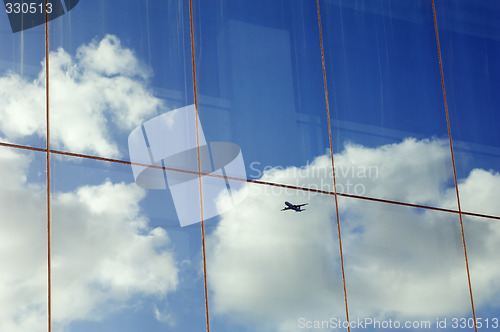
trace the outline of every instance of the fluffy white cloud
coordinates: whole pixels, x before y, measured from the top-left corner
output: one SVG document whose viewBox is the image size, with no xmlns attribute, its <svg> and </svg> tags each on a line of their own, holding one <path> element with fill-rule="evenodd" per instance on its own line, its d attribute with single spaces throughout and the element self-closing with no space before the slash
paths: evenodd
<svg viewBox="0 0 500 332">
<path fill-rule="evenodd" d="M 98 43 L 95 41 L 84 47 L 80 47 L 77 51 L 77 57 L 80 61 L 81 66 L 97 74 L 105 76 L 121 75 L 130 77 L 139 76 L 146 78 L 148 74 L 147 69 L 142 67 L 132 51 L 121 47 L 120 40 L 115 36 L 107 35 Z"/>
<path fill-rule="evenodd" d="M 78 48 L 76 56 L 72 56 L 61 48 L 49 54 L 49 74 L 51 130 L 51 143 L 53 147 L 80 153 L 86 153 L 109 157 L 118 157 L 122 151 L 112 137 L 113 130 L 130 130 L 157 112 L 162 103 L 150 93 L 146 87 L 147 79 L 150 73 L 138 60 L 132 51 L 121 46 L 119 38 L 107 34 L 101 41 L 95 40 Z M 45 61 L 42 61 L 42 68 L 37 78 L 31 82 L 16 74 L 9 73 L 0 78 L 0 130 L 11 140 L 30 135 L 45 137 Z"/>
<path fill-rule="evenodd" d="M 2 265 L 2 272 L 0 276 L 0 302 L 2 306 L 0 313 L 0 330 L 11 331 L 46 331 L 47 304 L 46 306 L 47 290 L 46 215 L 43 209 L 46 204 L 42 187 L 26 184 L 26 174 L 29 162 L 28 158 L 9 149 L 2 149 L 0 156 L 0 167 L 2 174 L 10 174 L 5 176 L 0 191 L 0 229 L 0 261 Z"/>
<path fill-rule="evenodd" d="M 348 144 L 342 153 L 335 155 L 336 171 L 340 186 L 340 192 L 358 194 L 363 191 L 366 196 L 391 199 L 417 204 L 435 204 L 443 194 L 447 180 L 452 178 L 450 152 L 446 141 L 438 140 L 424 140 L 418 141 L 413 138 L 408 138 L 400 143 L 396 143 L 382 146 L 375 149 L 356 145 Z M 356 193 L 356 184 L 360 185 Z M 350 180 L 351 187 L 347 186 Z"/>
<path fill-rule="evenodd" d="M 120 183 L 115 185 L 108 181 L 98 186 L 83 186 L 75 192 L 57 194 L 54 198 L 53 227 L 53 308 L 55 321 L 69 321 L 91 317 L 99 317 L 102 313 L 101 304 L 110 304 L 116 310 L 135 294 L 163 296 L 169 291 L 174 290 L 178 282 L 177 269 L 172 252 L 165 250 L 170 241 L 166 232 L 161 228 L 149 229 L 145 218 L 140 215 L 138 205 L 145 193 L 137 186 Z"/>
<path fill-rule="evenodd" d="M 208 237 L 208 275 L 214 313 L 243 324 L 256 324 L 261 329 L 291 331 L 296 329 L 300 317 L 312 320 L 327 320 L 333 317 L 344 318 L 345 314 L 334 197 L 248 183 L 248 195 L 243 204 L 221 216 L 220 222 Z M 470 315 L 470 302 L 458 214 L 416 209 L 341 197 L 339 204 L 348 300 L 351 318 L 433 319 L 453 314 Z M 456 209 L 455 189 L 450 186 L 449 151 L 444 141 L 408 139 L 400 143 L 373 148 L 348 145 L 343 152 L 334 156 L 340 184 L 359 184 L 365 195 L 381 197 Z M 473 290 L 478 297 L 477 308 L 493 305 L 496 296 L 500 291 L 500 269 L 493 266 L 500 266 L 495 243 L 500 243 L 500 226 L 496 222 L 484 223 L 466 222 Z M 467 202 L 466 207 L 499 215 L 500 209 L 495 201 L 500 195 L 500 174 L 477 169 L 460 181 L 459 191 Z M 263 181 L 296 184 L 331 191 L 331 164 L 329 155 L 319 157 L 304 168 L 274 169 L 264 174 Z M 307 211 L 300 213 L 278 211 L 285 200 L 296 202 L 308 201 Z M 376 166 L 369 177 L 369 166 Z"/>
<path fill-rule="evenodd" d="M 56 192 L 52 200 L 52 314 L 54 326 L 62 328 L 73 321 L 87 319 L 100 319 L 110 313 L 132 305 L 139 299 L 148 296 L 159 300 L 176 289 L 178 282 L 178 268 L 172 251 L 169 247 L 169 237 L 163 229 L 149 227 L 147 218 L 142 215 L 138 204 L 146 193 L 134 184 L 114 183 L 106 181 L 99 185 L 83 186 L 72 192 Z M 47 255 L 45 186 L 29 184 L 27 180 L 28 168 L 34 156 L 3 148 L 0 157 L 0 172 L 7 174 L 0 189 L 0 201 L 2 205 L 0 212 L 0 260 L 2 267 L 0 278 L 0 331 L 45 331 L 47 324 Z"/>
<path fill-rule="evenodd" d="M 479 212 L 484 214 L 499 215 L 500 213 L 500 205 L 497 204 L 500 185 L 500 174 L 492 170 L 473 169 L 467 178 L 460 181 L 459 188 L 462 210 L 466 211 Z M 454 189 L 449 195 L 455 195 Z"/>
</svg>

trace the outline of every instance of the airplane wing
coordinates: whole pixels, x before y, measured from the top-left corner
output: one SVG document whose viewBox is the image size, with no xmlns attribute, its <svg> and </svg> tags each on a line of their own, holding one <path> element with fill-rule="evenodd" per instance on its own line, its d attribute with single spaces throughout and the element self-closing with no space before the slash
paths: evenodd
<svg viewBox="0 0 500 332">
<path fill-rule="evenodd" d="M 308 203 L 304 203 L 304 204 L 295 205 L 295 207 L 299 207 L 303 206 L 308 205 Z"/>
</svg>

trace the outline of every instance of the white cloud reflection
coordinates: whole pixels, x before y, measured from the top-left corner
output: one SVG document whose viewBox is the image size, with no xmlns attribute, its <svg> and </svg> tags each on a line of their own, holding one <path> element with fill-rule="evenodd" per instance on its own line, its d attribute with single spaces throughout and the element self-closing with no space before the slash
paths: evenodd
<svg viewBox="0 0 500 332">
<path fill-rule="evenodd" d="M 134 184 L 114 183 L 108 180 L 98 185 L 83 185 L 70 192 L 52 192 L 52 314 L 54 327 L 63 329 L 72 322 L 83 320 L 99 320 L 113 312 L 132 306 L 136 300 L 148 296 L 160 300 L 177 287 L 179 273 L 167 233 L 161 228 L 149 228 L 147 219 L 138 207 L 146 192 Z M 115 139 L 118 132 L 128 132 L 156 113 L 162 106 L 162 101 L 151 94 L 147 86 L 150 70 L 140 62 L 132 51 L 122 46 L 118 37 L 107 35 L 103 38 L 80 46 L 73 56 L 61 48 L 50 53 L 50 92 L 51 148 L 108 157 L 120 157 L 123 148 Z M 0 277 L 0 331 L 44 331 L 47 325 L 47 254 L 45 185 L 27 182 L 30 165 L 34 163 L 33 155 L 3 149 L 0 159 L 0 173 L 9 175 L 0 188 L 1 207 L 0 212 L 0 257 L 3 271 Z M 13 72 L 8 72 L 0 77 L 0 131 L 5 137 L 1 141 L 12 142 L 31 136 L 45 139 L 45 60 L 43 60 L 37 77 L 31 81 Z M 172 321 L 172 314 L 155 311 L 156 318 L 163 322 Z"/>
<path fill-rule="evenodd" d="M 53 306 L 54 318 L 56 322 L 69 322 L 75 320 L 99 318 L 107 311 L 114 311 L 123 308 L 134 295 L 153 295 L 159 298 L 164 297 L 167 292 L 175 290 L 178 280 L 178 271 L 172 251 L 167 249 L 170 241 L 164 228 L 148 228 L 148 221 L 139 211 L 139 203 L 146 193 L 134 184 L 114 183 L 107 181 L 100 185 L 79 187 L 75 192 L 61 193 L 54 195 L 53 208 Z"/>
<path fill-rule="evenodd" d="M 150 93 L 146 87 L 147 79 L 151 73 L 137 59 L 132 51 L 123 47 L 116 36 L 106 35 L 101 41 L 95 40 L 88 44 L 79 47 L 74 57 L 61 48 L 50 53 L 49 60 L 51 130 L 51 145 L 55 148 L 68 150 L 72 152 L 93 154 L 109 157 L 118 157 L 122 152 L 111 136 L 114 129 L 129 131 L 154 114 L 161 105 L 161 101 Z M 45 138 L 45 60 L 43 60 L 39 75 L 32 82 L 14 73 L 8 73 L 0 78 L 0 131 L 11 140 L 36 134 L 40 138 Z"/>
<path fill-rule="evenodd" d="M 178 270 L 168 235 L 162 228 L 150 228 L 146 217 L 140 212 L 139 203 L 146 193 L 134 184 L 114 183 L 108 180 L 98 185 L 82 186 L 71 192 L 54 192 L 52 202 L 52 311 L 53 323 L 56 328 L 63 328 L 72 322 L 80 320 L 99 320 L 114 312 L 133 306 L 138 299 L 150 297 L 159 301 L 176 289 L 178 282 Z M 0 172 L 8 175 L 0 188 L 0 200 L 2 204 L 0 211 L 0 260 L 2 264 L 2 273 L 0 277 L 0 331 L 45 331 L 47 324 L 47 251 L 45 186 L 27 183 L 28 168 L 34 156 L 3 148 L 0 157 Z"/>
<path fill-rule="evenodd" d="M 247 198 L 241 205 L 222 216 L 220 222 L 208 237 L 208 283 L 213 293 L 213 312 L 221 317 L 244 324 L 257 324 L 263 329 L 289 331 L 297 330 L 297 320 L 301 317 L 311 320 L 328 320 L 334 317 L 344 319 L 345 313 L 334 201 L 332 196 L 322 195 L 249 184 Z M 433 319 L 451 314 L 465 316 L 470 314 L 470 302 L 458 215 L 344 198 L 340 198 L 339 203 L 350 318 Z M 349 179 L 363 185 L 368 196 L 396 197 L 402 201 L 456 209 L 455 189 L 449 185 L 449 149 L 444 141 L 408 139 L 400 143 L 373 148 L 350 145 L 341 153 L 335 156 L 336 167 L 348 169 L 354 160 L 359 165 L 378 166 L 377 177 L 346 177 L 338 181 L 343 184 Z M 479 225 L 467 224 L 473 291 L 482 300 L 476 303 L 477 308 L 493 304 L 500 289 L 500 270 L 491 266 L 500 266 L 500 260 L 493 247 L 483 243 L 481 239 L 487 238 L 489 243 L 500 243 L 500 227 L 494 222 Z M 496 202 L 500 194 L 498 173 L 476 169 L 465 179 L 460 180 L 460 193 L 465 197 L 478 197 L 470 208 L 500 215 L 500 208 Z M 262 180 L 281 183 L 296 183 L 320 189 L 331 179 L 317 174 L 328 174 L 331 167 L 329 155 L 317 157 L 307 168 L 272 169 L 264 174 Z M 279 211 L 285 200 L 299 203 L 308 202 L 307 211 L 300 213 Z"/>
<path fill-rule="evenodd" d="M 46 331 L 47 303 L 47 260 L 46 237 L 46 214 L 43 209 L 46 205 L 43 187 L 26 183 L 26 174 L 29 162 L 26 156 L 9 149 L 2 149 L 0 156 L 0 171 L 5 175 L 0 188 L 0 230 L 0 261 L 2 265 L 2 271 L 0 275 L 0 304 L 2 308 L 0 312 L 0 330 L 17 332 L 24 331 Z"/>
</svg>

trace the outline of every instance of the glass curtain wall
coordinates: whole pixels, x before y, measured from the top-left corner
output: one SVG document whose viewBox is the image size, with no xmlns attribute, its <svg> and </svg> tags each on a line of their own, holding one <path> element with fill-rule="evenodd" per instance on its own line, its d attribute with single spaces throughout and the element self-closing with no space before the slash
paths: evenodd
<svg viewBox="0 0 500 332">
<path fill-rule="evenodd" d="M 500 212 L 497 201 L 500 196 L 498 113 L 500 34 L 500 5 L 492 1 L 440 0 L 243 0 L 239 1 L 171 0 L 46 0 L 5 0 L 0 17 L 0 167 L 4 175 L 0 190 L 0 331 L 257 331 L 444 330 L 497 331 L 500 321 L 498 253 Z"/>
</svg>

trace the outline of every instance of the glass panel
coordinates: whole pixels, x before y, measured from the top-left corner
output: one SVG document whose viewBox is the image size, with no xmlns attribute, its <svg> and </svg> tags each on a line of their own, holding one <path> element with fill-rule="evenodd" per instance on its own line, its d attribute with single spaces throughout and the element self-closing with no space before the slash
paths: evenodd
<svg viewBox="0 0 500 332">
<path fill-rule="evenodd" d="M 101 0 L 90 2 L 63 2 L 70 12 L 50 22 L 50 79 L 51 147 L 59 151 L 122 160 L 129 160 L 146 165 L 128 165 L 60 156 L 54 158 L 54 194 L 56 198 L 54 212 L 54 284 L 53 319 L 55 327 L 75 331 L 144 331 L 157 331 L 169 329 L 203 330 L 205 324 L 203 275 L 201 271 L 200 224 L 180 229 L 172 192 L 168 189 L 164 171 L 153 166 L 165 165 L 164 159 L 176 153 L 183 141 L 190 143 L 185 131 L 179 134 L 183 124 L 193 126 L 193 91 L 190 43 L 188 1 L 115 1 Z M 74 303 L 75 295 L 83 300 Z"/>
<path fill-rule="evenodd" d="M 333 191 L 331 161 L 316 5 L 314 1 L 259 1 L 193 1 L 193 13 L 198 102 L 203 141 L 208 143 L 207 162 L 201 166 L 211 177 L 203 180 L 204 213 L 208 211 L 206 224 L 208 290 L 211 331 L 289 331 L 299 329 L 299 325 L 324 316 L 345 315 L 336 232 L 333 196 L 317 193 Z M 308 204 L 305 212 L 282 211 L 286 201 L 295 204 Z M 319 207 L 309 211 L 314 202 L 324 202 L 325 210 Z M 266 183 L 243 185 L 247 179 Z M 297 187 L 308 188 L 313 191 L 297 191 Z M 285 184 L 290 187 L 280 187 L 273 184 Z"/>
<path fill-rule="evenodd" d="M 335 208 L 333 196 L 307 191 L 249 183 L 240 190 L 232 191 L 232 197 L 245 196 L 242 203 L 206 223 L 207 273 L 210 298 L 209 304 L 211 331 L 293 331 L 307 329 L 311 322 L 319 320 L 328 320 L 332 317 L 345 319 L 345 311 Z M 231 197 L 219 197 L 218 206 L 231 205 Z M 286 205 L 285 201 L 297 205 L 308 202 L 306 206 L 294 207 L 304 212 L 298 212 Z M 286 170 L 274 170 L 276 177 L 284 177 Z"/>
<path fill-rule="evenodd" d="M 486 214 L 500 215 L 495 199 L 499 194 L 500 174 L 500 136 L 498 132 L 500 96 L 498 92 L 500 85 L 500 66 L 497 60 L 500 56 L 500 3 L 488 1 L 441 1 L 435 2 L 448 104 L 458 177 L 462 210 Z"/>
<path fill-rule="evenodd" d="M 474 301 L 477 326 L 482 331 L 491 331 L 498 330 L 500 322 L 500 304 L 498 300 L 500 292 L 500 259 L 498 255 L 500 248 L 500 221 L 483 218 L 465 216 L 463 217 L 467 248 L 468 258 Z M 466 321 L 463 320 L 459 321 L 459 325 L 469 324 L 473 324 L 470 315 Z"/>
<path fill-rule="evenodd" d="M 28 331 L 47 331 L 48 321 L 47 284 L 48 280 L 47 271 L 47 212 L 45 170 L 45 154 L 33 151 L 29 152 L 18 149 L 0 147 L 0 170 L 3 175 L 0 190 L 0 263 L 1 268 L 0 281 L 0 302 L 2 309 L 0 313 L 0 330 L 17 332 Z"/>
<path fill-rule="evenodd" d="M 329 98 L 331 110 L 336 172 L 339 184 L 338 191 L 346 194 L 375 197 L 419 204 L 457 209 L 456 199 L 449 192 L 454 193 L 454 184 L 442 90 L 431 2 L 426 0 L 408 1 L 359 1 L 321 0 L 320 4 Z"/>
<path fill-rule="evenodd" d="M 146 190 L 134 183 L 131 165 L 54 155 L 52 163 L 52 180 L 53 210 L 52 235 L 53 323 L 55 328 L 67 331 L 163 331 L 171 329 L 186 331 L 202 331 L 205 327 L 204 286 L 201 259 L 201 232 L 198 224 L 180 229 L 169 192 L 164 190 Z"/>
<path fill-rule="evenodd" d="M 341 229 L 350 318 L 353 324 L 363 323 L 360 325 L 351 325 L 361 330 L 365 328 L 375 328 L 381 331 L 390 328 L 411 329 L 415 331 L 425 330 L 454 330 L 450 320 L 455 317 L 466 317 L 472 313 L 459 219 L 458 214 L 421 209 L 349 198 L 339 197 Z"/>
<path fill-rule="evenodd" d="M 206 140 L 210 142 L 232 142 L 240 147 L 245 166 L 247 178 L 267 181 L 273 177 L 267 171 L 293 166 L 297 167 L 296 172 L 310 164 L 323 163 L 331 168 L 325 99 L 316 4 L 312 1 L 251 1 L 194 1 L 193 9 L 198 101 L 201 122 Z M 273 179 L 278 182 L 300 187 L 308 187 L 310 183 L 304 182 L 298 175 L 294 178 Z M 331 177 L 325 185 L 324 191 L 333 191 Z"/>
<path fill-rule="evenodd" d="M 83 1 L 76 3 L 68 14 L 50 22 L 50 43 L 51 59 L 50 70 L 51 146 L 58 150 L 130 161 L 129 151 L 138 147 L 129 146 L 128 136 L 135 130 L 141 131 L 144 123 L 172 110 L 193 104 L 193 93 L 188 3 L 184 1 L 149 1 L 137 0 L 124 2 L 117 0 L 102 0 L 93 2 Z M 172 137 L 168 135 L 168 128 L 163 125 L 161 129 L 164 133 L 161 145 L 173 145 Z"/>
<path fill-rule="evenodd" d="M 16 32 L 10 24 L 14 21 L 14 26 L 26 16 L 20 10 L 19 14 L 15 14 L 16 8 L 7 5 L 20 4 L 20 1 L 5 1 L 5 8 L 2 4 L 2 12 L 0 16 L 0 142 L 24 145 L 41 148 L 45 148 L 46 143 L 46 124 L 45 115 L 46 111 L 45 82 L 45 29 L 44 25 L 39 26 L 23 31 Z M 6 14 L 10 10 L 12 14 Z"/>
</svg>

